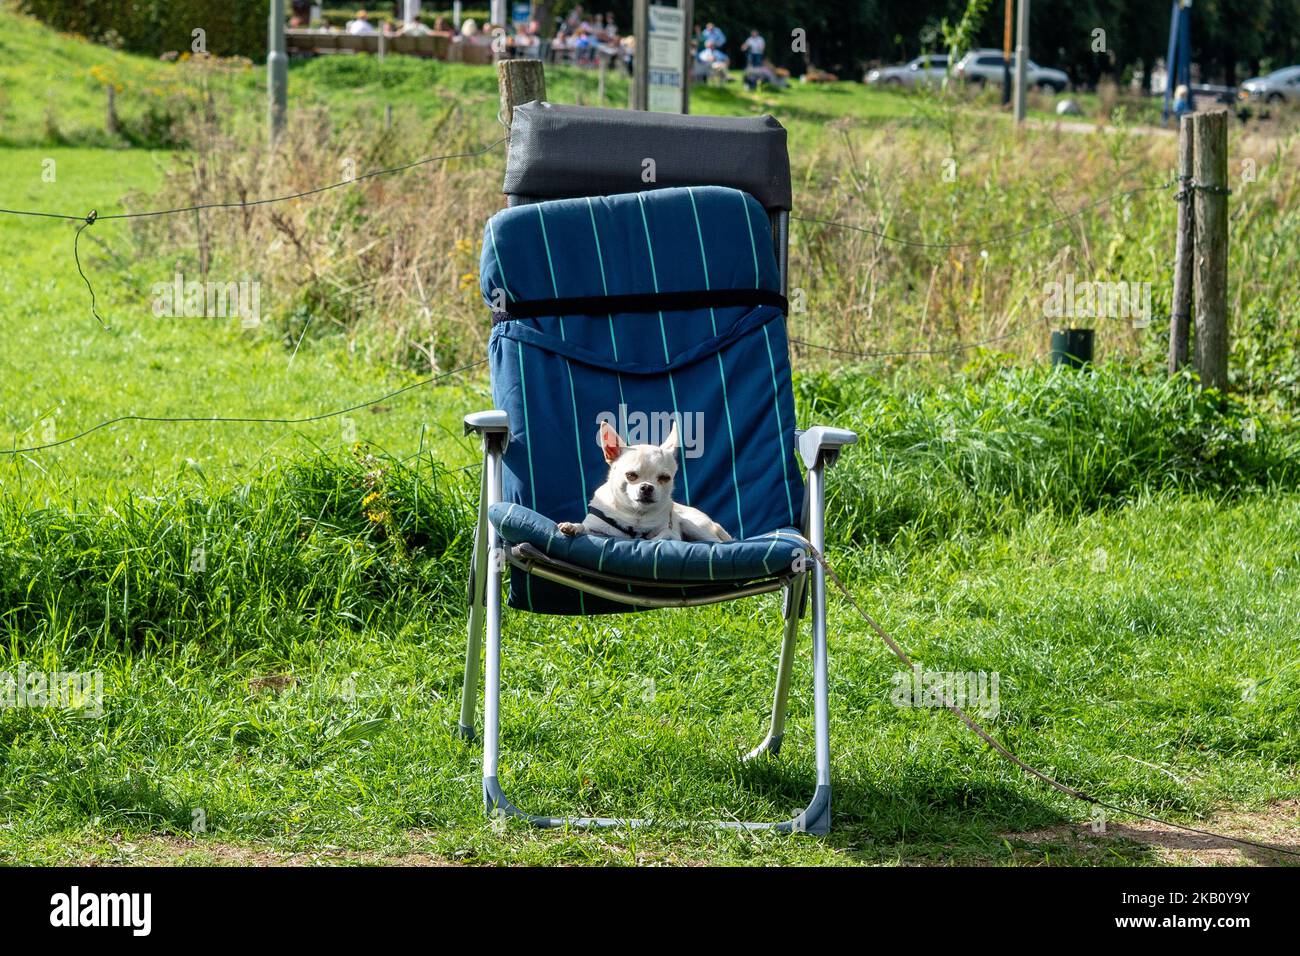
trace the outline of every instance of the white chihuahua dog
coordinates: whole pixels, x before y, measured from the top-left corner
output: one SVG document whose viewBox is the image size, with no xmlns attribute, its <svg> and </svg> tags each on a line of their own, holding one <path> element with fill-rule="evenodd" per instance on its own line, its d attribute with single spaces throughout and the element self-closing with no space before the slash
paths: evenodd
<svg viewBox="0 0 1300 956">
<path fill-rule="evenodd" d="M 672 496 L 677 465 L 678 435 L 676 421 L 663 445 L 646 444 L 627 446 L 609 422 L 602 422 L 596 437 L 610 468 L 607 480 L 593 495 L 586 518 L 581 523 L 563 522 L 557 528 L 566 535 L 588 534 L 613 538 L 718 542 L 732 540 L 727 531 L 700 510 L 674 502 Z"/>
</svg>

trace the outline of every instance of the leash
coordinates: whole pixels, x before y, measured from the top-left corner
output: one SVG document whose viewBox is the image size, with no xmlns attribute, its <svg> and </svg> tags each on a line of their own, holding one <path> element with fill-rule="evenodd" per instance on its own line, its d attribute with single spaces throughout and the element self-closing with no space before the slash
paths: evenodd
<svg viewBox="0 0 1300 956">
<path fill-rule="evenodd" d="M 938 688 L 940 702 L 1001 757 L 1064 795 L 1123 814 L 1219 840 L 1292 856 L 1300 857 L 1300 851 L 1240 838 L 1233 837 L 1169 821 L 1108 802 L 1062 783 L 1019 758 L 995 738 L 953 701 L 948 699 L 942 688 Z M 912 660 L 894 638 L 861 606 L 823 556 L 811 543 L 805 541 L 808 551 L 828 575 L 838 590 L 897 658 L 910 670 L 914 667 Z"/>
</svg>

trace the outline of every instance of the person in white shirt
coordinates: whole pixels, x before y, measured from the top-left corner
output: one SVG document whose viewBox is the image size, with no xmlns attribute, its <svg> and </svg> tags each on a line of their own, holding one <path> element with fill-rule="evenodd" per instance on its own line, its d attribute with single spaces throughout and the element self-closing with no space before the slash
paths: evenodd
<svg viewBox="0 0 1300 956">
<path fill-rule="evenodd" d="M 356 18 L 348 22 L 346 32 L 350 35 L 372 35 L 377 32 L 372 23 L 368 19 L 367 11 L 363 9 L 357 11 Z"/>
<path fill-rule="evenodd" d="M 753 30 L 750 35 L 743 43 L 741 49 L 747 54 L 747 68 L 752 69 L 760 68 L 764 62 L 765 50 L 765 40 L 757 30 Z"/>
</svg>

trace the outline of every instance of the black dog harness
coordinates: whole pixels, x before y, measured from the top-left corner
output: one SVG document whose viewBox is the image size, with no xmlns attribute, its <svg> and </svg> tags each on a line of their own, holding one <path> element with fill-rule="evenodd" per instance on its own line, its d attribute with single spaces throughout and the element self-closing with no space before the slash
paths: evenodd
<svg viewBox="0 0 1300 956">
<path fill-rule="evenodd" d="M 649 530 L 639 530 L 629 525 L 623 524 L 595 506 L 589 506 L 588 513 L 598 518 L 633 539 L 646 539 L 651 535 Z"/>
</svg>

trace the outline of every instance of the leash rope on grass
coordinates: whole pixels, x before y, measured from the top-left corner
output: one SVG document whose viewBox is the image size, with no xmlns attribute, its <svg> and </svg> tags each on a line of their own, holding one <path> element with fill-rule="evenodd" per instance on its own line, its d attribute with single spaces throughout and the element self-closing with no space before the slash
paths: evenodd
<svg viewBox="0 0 1300 956">
<path fill-rule="evenodd" d="M 1016 756 L 954 702 L 949 700 L 939 688 L 940 702 L 998 754 L 1020 769 L 1067 796 L 1120 813 L 1219 840 L 1292 856 L 1300 857 L 1300 851 L 1240 838 L 1233 837 L 1173 822 L 1107 802 L 1062 783 Z M 823 556 L 811 543 L 806 542 L 807 550 L 826 572 L 840 592 L 896 657 L 910 670 L 914 667 L 912 660 L 893 637 L 861 606 Z"/>
<path fill-rule="evenodd" d="M 229 423 L 294 425 L 324 420 L 372 406 L 417 388 L 433 384 L 452 376 L 486 364 L 488 360 L 482 359 L 426 379 L 403 386 L 382 396 L 355 404 L 345 408 L 310 416 L 287 418 L 196 416 L 165 417 L 157 416 L 125 415 L 101 422 L 70 437 L 45 444 L 16 449 L 0 449 L 0 456 L 11 456 L 53 448 L 76 441 L 99 430 L 118 423 L 132 421 L 155 423 Z"/>
</svg>

